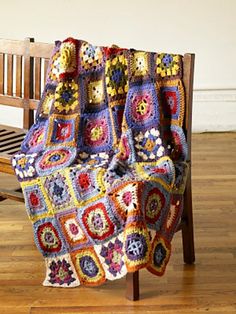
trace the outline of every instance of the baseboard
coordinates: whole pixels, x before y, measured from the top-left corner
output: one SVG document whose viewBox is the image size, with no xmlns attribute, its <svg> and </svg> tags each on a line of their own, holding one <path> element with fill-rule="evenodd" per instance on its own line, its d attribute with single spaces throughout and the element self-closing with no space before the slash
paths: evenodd
<svg viewBox="0 0 236 314">
<path fill-rule="evenodd" d="M 195 89 L 193 97 L 193 132 L 219 132 L 236 131 L 236 89 Z"/>
</svg>

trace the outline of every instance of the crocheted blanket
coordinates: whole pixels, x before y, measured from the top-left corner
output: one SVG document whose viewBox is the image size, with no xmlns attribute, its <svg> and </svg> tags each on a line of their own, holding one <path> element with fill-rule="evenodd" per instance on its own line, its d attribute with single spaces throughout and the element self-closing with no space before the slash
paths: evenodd
<svg viewBox="0 0 236 314">
<path fill-rule="evenodd" d="M 94 46 L 85 41 L 68 38 L 62 42 L 56 41 L 48 69 L 45 88 L 37 112 L 35 122 L 28 132 L 22 144 L 21 151 L 13 156 L 12 163 L 23 190 L 27 212 L 33 226 L 35 244 L 44 257 L 46 264 L 46 275 L 44 286 L 73 287 L 81 284 L 94 285 L 123 277 L 127 272 L 133 272 L 143 268 L 157 275 L 163 275 L 170 256 L 172 238 L 178 225 L 182 212 L 185 180 L 188 167 L 186 162 L 187 146 L 184 133 L 182 128 L 185 104 L 185 98 L 182 80 L 182 55 L 148 52 L 122 48 Z"/>
</svg>

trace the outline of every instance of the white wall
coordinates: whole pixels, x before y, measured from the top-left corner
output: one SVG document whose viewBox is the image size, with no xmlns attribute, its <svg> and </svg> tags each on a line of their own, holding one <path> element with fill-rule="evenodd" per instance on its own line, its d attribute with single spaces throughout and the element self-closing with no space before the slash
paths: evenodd
<svg viewBox="0 0 236 314">
<path fill-rule="evenodd" d="M 0 37 L 14 39 L 22 39 L 28 36 L 35 37 L 36 41 L 51 42 L 57 39 L 63 39 L 69 36 L 84 39 L 98 45 L 110 45 L 114 43 L 122 47 L 132 47 L 138 49 L 181 53 L 190 52 L 196 53 L 196 59 L 194 105 L 193 128 L 196 131 L 213 130 L 211 131 L 236 130 L 236 0 L 134 0 L 43 0 L 39 1 L 27 0 L 1 0 L 0 21 Z M 1 106 L 0 123 L 5 123 L 19 119 L 19 114 L 14 111 L 9 119 L 9 109 L 3 111 Z"/>
</svg>

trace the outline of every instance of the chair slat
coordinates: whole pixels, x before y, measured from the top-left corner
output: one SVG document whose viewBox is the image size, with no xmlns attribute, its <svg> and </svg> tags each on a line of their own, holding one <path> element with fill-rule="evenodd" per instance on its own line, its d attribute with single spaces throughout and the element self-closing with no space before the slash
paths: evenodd
<svg viewBox="0 0 236 314">
<path fill-rule="evenodd" d="M 36 99 L 40 99 L 41 93 L 41 58 L 35 58 L 35 67 L 34 84 L 34 98 Z"/>
<path fill-rule="evenodd" d="M 13 94 L 13 55 L 9 54 L 7 56 L 7 95 L 8 95 L 12 96 Z"/>
<path fill-rule="evenodd" d="M 22 56 L 16 56 L 16 96 L 18 97 L 22 97 Z"/>
<path fill-rule="evenodd" d="M 0 94 L 4 94 L 4 54 L 2 53 L 0 53 Z"/>
</svg>

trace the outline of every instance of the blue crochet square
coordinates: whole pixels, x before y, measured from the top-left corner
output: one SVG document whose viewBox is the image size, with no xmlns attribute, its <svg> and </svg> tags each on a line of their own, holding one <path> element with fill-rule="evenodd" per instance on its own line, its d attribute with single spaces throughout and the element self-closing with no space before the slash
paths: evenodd
<svg viewBox="0 0 236 314">
<path fill-rule="evenodd" d="M 28 214 L 33 218 L 38 216 L 42 214 L 46 214 L 47 212 L 47 207 L 46 203 L 44 199 L 44 196 L 39 185 L 37 184 L 33 184 L 35 185 L 30 185 L 26 186 L 23 188 L 23 192 L 25 199 L 25 203 Z"/>
<path fill-rule="evenodd" d="M 70 193 L 69 186 L 64 175 L 58 172 L 56 172 L 51 175 L 44 178 L 44 188 L 47 192 L 47 194 L 51 202 L 51 207 L 57 211 L 62 210 L 69 207 L 73 205 L 73 201 L 72 197 Z"/>
<path fill-rule="evenodd" d="M 127 97 L 125 109 L 125 116 L 127 124 L 129 128 L 133 128 L 137 130 L 141 130 L 146 129 L 150 127 L 158 127 L 160 119 L 159 112 L 159 104 L 156 91 L 153 83 L 146 83 L 141 85 L 135 85 L 130 87 Z"/>
</svg>

